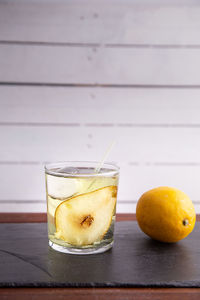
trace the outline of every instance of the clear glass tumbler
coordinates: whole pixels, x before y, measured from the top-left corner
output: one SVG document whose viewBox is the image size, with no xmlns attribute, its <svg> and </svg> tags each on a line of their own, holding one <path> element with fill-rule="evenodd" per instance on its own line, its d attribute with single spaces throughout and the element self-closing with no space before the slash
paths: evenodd
<svg viewBox="0 0 200 300">
<path fill-rule="evenodd" d="M 112 247 L 116 209 L 117 194 L 119 174 L 119 169 L 116 165 L 109 163 L 104 163 L 98 173 L 96 169 L 98 162 L 61 162 L 45 165 L 46 189 L 48 224 L 48 229 L 49 245 L 54 249 L 61 252 L 75 254 L 89 254 L 105 252 Z"/>
</svg>

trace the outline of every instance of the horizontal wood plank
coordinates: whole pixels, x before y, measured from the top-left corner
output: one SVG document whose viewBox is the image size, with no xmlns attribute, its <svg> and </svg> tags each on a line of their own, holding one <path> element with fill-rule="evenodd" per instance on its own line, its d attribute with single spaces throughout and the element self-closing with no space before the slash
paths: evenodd
<svg viewBox="0 0 200 300">
<path fill-rule="evenodd" d="M 1 1 L 0 6 L 0 40 L 11 41 L 29 41 L 57 43 L 77 43 L 118 44 L 171 45 L 193 45 L 200 44 L 200 21 L 199 17 L 200 11 L 200 7 L 198 1 L 183 0 L 169 1 L 145 0 L 141 1 L 117 0 L 100 0 L 91 1 L 85 0 L 69 0 L 65 1 L 61 0 L 55 1 L 39 1 L 33 0 L 25 1 L 19 0 L 15 1 L 12 0 L 8 1 Z"/>
<path fill-rule="evenodd" d="M 153 300 L 157 299 L 168 300 L 169 298 L 172 300 L 180 300 L 178 299 L 186 300 L 190 299 L 194 300 L 198 300 L 200 296 L 200 288 L 144 288 L 146 289 L 138 288 L 85 288 L 24 288 L 14 288 L 10 289 L 6 288 L 1 288 L 0 293 L 0 297 L 5 300 L 23 300 L 27 299 L 38 300 L 54 300 L 56 296 L 60 300 L 89 300 L 93 299 L 98 300 L 105 300 L 109 298 L 111 300 L 133 300 L 131 299 L 140 300 L 146 299 L 149 300 Z"/>
<path fill-rule="evenodd" d="M 102 47 L 94 52 L 93 48 L 67 47 L 63 48 L 58 46 L 52 47 L 48 47 L 25 45 L 0 45 L 0 82 L 39 83 L 80 84 L 88 84 L 99 85 L 103 84 L 116 85 L 139 85 L 190 86 L 200 86 L 200 49 L 153 49 L 149 48 L 145 49 L 123 48 L 108 48 Z"/>
<path fill-rule="evenodd" d="M 46 213 L 29 213 L 2 213 L 1 211 L 0 216 L 0 223 L 46 223 L 47 221 L 47 217 Z"/>
<path fill-rule="evenodd" d="M 164 89 L 132 88 L 82 88 L 78 87 L 74 88 L 29 87 L 17 86 L 0 86 L 0 125 L 6 124 L 19 126 L 28 125 L 33 125 L 38 126 L 43 125 L 49 127 L 56 126 L 67 127 L 72 126 L 76 127 L 83 126 L 119 126 L 129 127 L 146 126 L 175 127 L 200 126 L 199 112 L 200 108 L 200 89 Z"/>
<path fill-rule="evenodd" d="M 54 127 L 50 128 L 41 126 L 36 127 L 34 126 L 0 126 L 1 143 L 0 152 L 0 163 L 3 164 L 21 163 L 35 165 L 49 161 L 76 160 L 88 160 L 99 161 L 113 139 L 116 141 L 108 160 L 119 162 L 121 166 L 125 165 L 134 166 L 167 166 L 168 164 L 175 167 L 179 166 L 200 167 L 200 162 L 199 155 L 200 149 L 199 138 L 200 132 L 200 128 L 171 128 L 165 127 L 157 128 L 146 127 L 142 128 L 128 127 L 117 127 L 113 126 L 103 127 L 89 127 L 85 126 L 75 127 Z"/>
</svg>

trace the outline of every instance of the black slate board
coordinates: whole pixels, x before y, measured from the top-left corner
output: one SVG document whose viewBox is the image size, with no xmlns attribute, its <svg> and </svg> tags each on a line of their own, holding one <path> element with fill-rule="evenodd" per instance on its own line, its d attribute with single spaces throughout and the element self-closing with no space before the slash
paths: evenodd
<svg viewBox="0 0 200 300">
<path fill-rule="evenodd" d="M 175 244 L 165 244 L 154 241 L 143 234 L 138 227 L 136 222 L 118 222 L 115 228 L 115 243 L 113 249 L 101 254 L 84 256 L 72 255 L 60 253 L 53 250 L 48 246 L 47 235 L 47 225 L 43 223 L 35 224 L 0 224 L 0 287 L 200 287 L 200 224 L 197 223 L 195 229 L 191 235 L 185 239 Z"/>
</svg>

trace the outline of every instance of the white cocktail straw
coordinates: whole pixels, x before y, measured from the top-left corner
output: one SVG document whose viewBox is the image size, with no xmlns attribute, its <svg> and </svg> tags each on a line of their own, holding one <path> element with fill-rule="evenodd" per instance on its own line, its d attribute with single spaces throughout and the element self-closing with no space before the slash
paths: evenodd
<svg viewBox="0 0 200 300">
<path fill-rule="evenodd" d="M 115 143 L 114 139 L 106 150 L 103 156 L 101 161 L 100 161 L 95 169 L 94 173 L 96 174 L 99 173 L 104 163 L 112 149 Z M 88 191 L 91 188 L 94 183 L 96 179 L 95 177 L 90 184 L 87 189 Z"/>
<path fill-rule="evenodd" d="M 107 158 L 113 147 L 115 143 L 115 141 L 113 140 L 105 152 L 103 156 L 101 161 L 100 161 L 98 165 L 95 169 L 95 173 L 99 173 L 99 172 Z"/>
</svg>

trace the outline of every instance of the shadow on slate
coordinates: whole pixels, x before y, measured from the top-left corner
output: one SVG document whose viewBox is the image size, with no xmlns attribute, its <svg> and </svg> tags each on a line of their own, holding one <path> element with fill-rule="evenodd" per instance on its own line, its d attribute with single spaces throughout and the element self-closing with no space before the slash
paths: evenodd
<svg viewBox="0 0 200 300">
<path fill-rule="evenodd" d="M 199 263 L 200 249 L 200 241 L 199 237 L 200 225 L 198 222 L 194 231 L 189 237 L 175 244 L 166 244 L 157 242 L 152 240 L 143 234 L 138 227 L 136 222 L 118 222 L 115 228 L 115 243 L 113 249 L 101 254 L 84 256 L 64 254 L 54 251 L 48 246 L 47 233 L 47 225 L 43 223 L 35 224 L 0 224 L 0 287 L 99 287 L 200 287 L 200 267 Z"/>
</svg>

